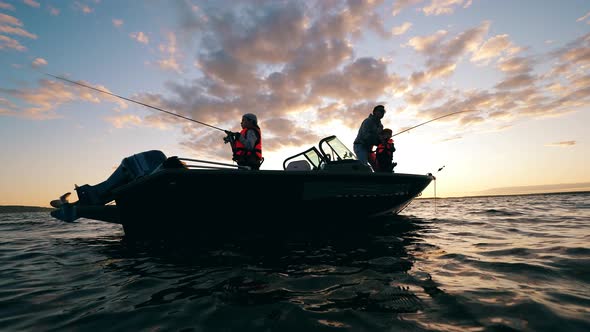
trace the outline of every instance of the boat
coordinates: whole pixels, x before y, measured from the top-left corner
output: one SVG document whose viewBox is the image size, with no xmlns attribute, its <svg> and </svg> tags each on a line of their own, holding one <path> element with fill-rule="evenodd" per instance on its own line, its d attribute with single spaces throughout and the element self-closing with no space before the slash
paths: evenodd
<svg viewBox="0 0 590 332">
<path fill-rule="evenodd" d="M 319 228 L 335 228 L 346 225 L 351 225 L 378 216 L 401 213 L 435 178 L 431 175 L 374 172 L 371 166 L 362 164 L 351 151 L 334 135 L 319 140 L 319 144 L 283 160 L 283 170 L 245 170 L 243 166 L 196 159 L 178 158 L 184 166 L 177 168 L 164 168 L 119 187 L 113 191 L 114 203 L 102 206 L 78 206 L 78 215 L 85 218 L 122 224 L 126 236 L 157 237 L 215 233 L 229 229 L 290 231 L 311 230 Z"/>
</svg>

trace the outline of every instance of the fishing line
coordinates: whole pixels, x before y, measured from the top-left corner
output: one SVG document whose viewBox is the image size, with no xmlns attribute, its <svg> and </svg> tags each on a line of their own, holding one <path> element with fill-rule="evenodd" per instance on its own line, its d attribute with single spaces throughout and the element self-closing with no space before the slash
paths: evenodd
<svg viewBox="0 0 590 332">
<path fill-rule="evenodd" d="M 434 121 L 453 115 L 461 113 L 476 111 L 474 110 L 465 110 L 463 111 L 459 111 L 447 114 L 430 120 L 419 124 L 415 126 L 408 128 L 393 135 L 391 136 L 393 137 L 395 136 L 403 133 L 421 126 Z"/>
<path fill-rule="evenodd" d="M 434 180 L 434 203 L 435 217 L 437 213 L 437 200 L 436 183 L 436 177 L 433 176 Z M 444 169 L 446 165 L 444 165 L 438 169 L 437 174 L 442 170 Z"/>
<path fill-rule="evenodd" d="M 125 100 L 131 102 L 165 113 L 171 115 L 190 121 L 209 127 L 215 129 L 227 132 L 227 131 L 223 129 L 197 120 L 174 113 L 151 105 L 138 101 L 125 97 L 103 90 L 78 82 L 70 80 L 66 78 L 54 75 L 48 73 L 42 72 L 42 73 L 54 78 L 61 80 L 90 89 L 105 94 Z"/>
<path fill-rule="evenodd" d="M 436 217 L 437 211 L 437 202 L 436 185 L 436 178 L 434 178 L 434 213 Z"/>
</svg>

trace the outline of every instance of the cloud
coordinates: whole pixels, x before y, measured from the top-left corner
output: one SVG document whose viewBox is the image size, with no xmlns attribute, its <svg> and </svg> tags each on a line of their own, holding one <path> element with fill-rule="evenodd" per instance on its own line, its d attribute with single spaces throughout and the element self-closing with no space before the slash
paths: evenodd
<svg viewBox="0 0 590 332">
<path fill-rule="evenodd" d="M 10 25 L 22 27 L 23 26 L 22 22 L 18 19 L 12 16 L 5 14 L 0 13 L 0 24 L 8 24 Z"/>
<path fill-rule="evenodd" d="M 434 34 L 427 36 L 420 36 L 411 38 L 408 42 L 408 45 L 414 48 L 418 52 L 426 54 L 436 52 L 438 47 L 442 42 L 444 38 L 448 33 L 447 31 L 443 30 L 439 30 Z"/>
<path fill-rule="evenodd" d="M 440 102 L 428 107 L 427 102 L 421 105 L 418 116 L 425 119 L 432 119 L 447 114 L 460 111 L 469 111 L 468 113 L 460 114 L 438 120 L 442 122 L 457 122 L 466 128 L 472 126 L 485 123 L 488 128 L 492 126 L 503 128 L 510 126 L 510 122 L 519 118 L 536 117 L 559 116 L 566 114 L 573 109 L 590 105 L 587 97 L 581 101 L 572 95 L 573 91 L 564 96 L 560 96 L 548 94 L 543 88 L 532 85 L 526 88 L 512 90 L 510 89 L 494 91 L 478 90 L 467 91 L 457 90 L 443 98 Z M 574 94 L 582 97 L 587 91 L 583 89 Z M 577 104 L 570 104 L 576 100 Z M 460 131 L 460 127 L 454 130 Z M 419 97 L 417 101 L 422 102 Z"/>
<path fill-rule="evenodd" d="M 392 16 L 396 16 L 397 15 L 404 9 L 411 6 L 416 5 L 424 1 L 425 0 L 399 0 L 394 2 L 392 12 L 391 11 Z"/>
<path fill-rule="evenodd" d="M 576 22 L 579 22 L 587 20 L 589 17 L 590 19 L 590 12 L 587 13 L 587 14 L 577 19 Z M 590 21 L 588 21 L 587 24 L 590 24 Z"/>
<path fill-rule="evenodd" d="M 159 44 L 159 50 L 164 57 L 164 58 L 157 61 L 159 67 L 164 70 L 170 70 L 181 74 L 181 68 L 179 62 L 180 55 L 176 44 L 176 35 L 172 32 L 167 33 L 168 44 Z"/>
<path fill-rule="evenodd" d="M 10 109 L 4 108 L 0 106 L 0 115 L 9 116 L 16 116 L 16 114 L 11 110 Z"/>
<path fill-rule="evenodd" d="M 235 126 L 242 113 L 252 112 L 258 115 L 267 135 L 279 134 L 276 126 L 291 126 L 291 132 L 307 119 L 315 121 L 314 130 L 321 130 L 321 126 L 330 126 L 337 119 L 347 126 L 357 126 L 383 95 L 395 95 L 409 88 L 406 79 L 388 71 L 389 61 L 370 57 L 356 57 L 353 50 L 354 42 L 363 35 L 363 30 L 370 29 L 381 35 L 383 29 L 381 21 L 372 13 L 379 2 L 344 2 L 328 5 L 323 1 L 305 4 L 292 2 L 285 6 L 269 0 L 256 7 L 246 5 L 239 8 L 221 9 L 212 6 L 195 8 L 180 3 L 182 37 L 199 36 L 199 51 L 195 56 L 195 65 L 203 76 L 188 83 L 167 83 L 171 96 L 141 94 L 137 97 L 144 101 L 148 100 L 163 108 L 209 124 Z M 196 130 L 188 123 L 185 129 L 190 145 L 209 142 L 209 133 Z M 317 144 L 317 133 L 302 133 L 303 144 L 308 139 Z M 148 120 L 168 121 L 165 115 L 157 114 Z"/>
<path fill-rule="evenodd" d="M 442 61 L 440 60 L 434 62 L 446 62 L 455 60 L 466 52 L 473 52 L 477 50 L 489 28 L 491 23 L 488 21 L 483 21 L 480 26 L 467 30 L 459 34 L 451 40 L 443 43 L 440 45 L 439 49 Z"/>
<path fill-rule="evenodd" d="M 292 3 L 285 8 L 272 6 L 267 8 L 260 17 L 253 16 L 254 21 L 252 25 L 246 24 L 236 23 L 234 28 L 243 28 L 243 33 L 225 33 L 221 30 L 219 35 L 223 40 L 223 48 L 233 57 L 243 62 L 260 61 L 270 63 L 279 63 L 289 59 L 295 50 L 302 45 L 304 36 L 304 29 L 305 23 L 302 8 Z M 346 23 L 340 22 L 334 22 L 336 27 Z"/>
<path fill-rule="evenodd" d="M 24 51 L 27 49 L 16 40 L 6 36 L 0 35 L 0 50 L 7 49 L 13 49 L 19 51 Z"/>
<path fill-rule="evenodd" d="M 220 50 L 215 53 L 204 55 L 200 57 L 198 64 L 200 68 L 206 76 L 225 84 L 245 87 L 249 84 L 258 84 L 259 79 L 255 73 L 255 65 L 245 62 L 240 61 L 231 54 L 223 50 Z"/>
<path fill-rule="evenodd" d="M 497 84 L 496 84 L 495 88 L 500 89 L 515 89 L 526 88 L 532 86 L 536 82 L 536 77 L 526 73 L 522 74 L 511 76 Z"/>
<path fill-rule="evenodd" d="M 439 89 L 435 90 L 429 89 L 425 89 L 421 92 L 411 92 L 404 94 L 404 99 L 406 103 L 410 106 L 417 108 L 423 105 L 427 105 L 432 104 L 440 100 L 444 100 L 447 94 L 447 89 Z"/>
<path fill-rule="evenodd" d="M 58 16 L 60 14 L 60 10 L 54 7 L 50 6 L 49 7 L 49 11 L 52 16 Z"/>
<path fill-rule="evenodd" d="M 362 41 L 369 28 L 380 37 L 381 19 L 376 19 L 373 9 L 381 2 L 290 2 L 258 1 L 256 6 L 246 3 L 231 7 L 207 6 L 198 7 L 186 2 L 175 2 L 180 15 L 177 33 L 167 33 L 157 49 L 159 57 L 154 63 L 162 69 L 178 72 L 188 69 L 199 72 L 192 80 L 178 79 L 165 83 L 166 94 L 138 93 L 132 98 L 177 114 L 219 127 L 237 130 L 242 113 L 251 112 L 257 114 L 266 137 L 278 137 L 288 131 L 292 140 L 268 140 L 265 151 L 317 142 L 319 134 L 333 128 L 356 128 L 377 103 L 389 104 L 388 109 L 402 110 L 427 120 L 453 112 L 467 110 L 471 112 L 439 120 L 454 127 L 456 137 L 463 137 L 482 128 L 506 128 L 516 119 L 561 115 L 589 105 L 587 94 L 590 80 L 581 68 L 586 68 L 585 52 L 589 37 L 570 43 L 550 55 L 527 55 L 504 33 L 488 36 L 491 24 L 488 20 L 461 31 L 441 30 L 408 39 L 409 52 L 415 52 L 415 70 L 402 75 L 395 57 L 385 59 L 366 54 L 355 54 L 355 45 Z M 125 115 L 108 118 L 113 125 L 122 127 L 139 126 L 181 126 L 184 135 L 183 146 L 196 149 L 204 144 L 220 143 L 223 133 L 159 112 L 150 112 L 147 116 L 140 118 Z M 502 78 L 488 86 L 461 90 L 454 88 L 452 82 L 444 82 L 461 66 L 475 67 L 469 61 L 481 64 L 493 61 Z M 430 15 L 443 14 L 450 8 L 469 7 L 470 1 L 428 1 L 424 7 Z M 393 6 L 399 9 L 420 4 L 424 1 L 396 1 Z M 383 42 L 392 42 L 394 29 Z M 401 23 L 399 34 L 410 25 Z M 139 40 L 141 35 L 137 31 L 132 38 Z M 188 63 L 194 64 L 194 68 L 181 67 Z M 229 151 L 218 152 L 226 158 Z"/>
<path fill-rule="evenodd" d="M 472 125 L 479 124 L 485 122 L 485 117 L 482 116 L 476 113 L 466 113 L 468 114 L 464 114 L 459 120 L 458 123 L 461 125 Z M 465 110 L 468 111 L 472 111 L 470 110 Z"/>
<path fill-rule="evenodd" d="M 545 145 L 545 146 L 552 147 L 570 147 L 576 145 L 576 141 L 572 140 L 568 141 L 563 141 L 550 143 Z"/>
<path fill-rule="evenodd" d="M 23 2 L 29 6 L 36 8 L 40 8 L 40 3 L 33 0 L 23 0 Z"/>
<path fill-rule="evenodd" d="M 36 58 L 32 63 L 32 67 L 37 68 L 42 66 L 46 66 L 48 64 L 46 60 L 42 58 Z"/>
<path fill-rule="evenodd" d="M 497 68 L 501 71 L 510 74 L 524 74 L 530 72 L 532 69 L 533 60 L 529 58 L 525 57 L 512 57 L 508 58 L 501 59 L 498 63 Z"/>
<path fill-rule="evenodd" d="M 114 127 L 119 129 L 123 128 L 127 128 L 135 126 L 141 126 L 142 122 L 141 118 L 136 115 L 127 114 L 125 115 L 114 116 L 108 117 L 106 118 L 107 122 L 111 123 Z"/>
<path fill-rule="evenodd" d="M 427 69 L 427 71 L 421 71 L 412 73 L 410 79 L 410 83 L 413 87 L 417 87 L 423 84 L 427 83 L 436 78 L 449 76 L 455 71 L 456 67 L 456 63 L 444 63 L 439 65 L 433 66 Z"/>
<path fill-rule="evenodd" d="M 0 9 L 7 10 L 15 11 L 15 7 L 12 5 L 8 3 L 1 1 L 0 2 Z"/>
<path fill-rule="evenodd" d="M 28 32 L 22 28 L 23 24 L 20 20 L 12 16 L 5 14 L 0 13 L 0 50 L 9 49 L 20 51 L 26 51 L 27 48 L 24 46 L 17 40 L 10 37 L 6 36 L 8 34 L 35 39 L 38 37 L 33 34 Z"/>
<path fill-rule="evenodd" d="M 427 6 L 422 8 L 422 12 L 427 16 L 434 15 L 446 15 L 454 13 L 454 7 L 463 5 L 463 8 L 468 8 L 472 4 L 472 0 L 431 0 L 431 3 Z"/>
<path fill-rule="evenodd" d="M 148 44 L 149 43 L 149 39 L 147 35 L 142 32 L 134 32 L 129 35 L 129 36 L 139 42 L 144 44 Z"/>
<path fill-rule="evenodd" d="M 16 105 L 7 99 L 0 97 L 0 105 L 5 106 L 6 106 L 13 109 L 17 107 Z"/>
<path fill-rule="evenodd" d="M 584 69 L 590 67 L 590 33 L 589 33 L 569 43 L 563 47 L 550 54 L 550 59 L 555 61 L 552 66 L 542 77 L 545 81 L 544 83 L 548 90 L 554 94 L 554 98 L 551 103 L 547 103 L 546 107 L 550 108 L 563 109 L 567 107 L 574 109 L 580 108 L 586 106 L 590 103 L 590 89 L 587 88 L 590 81 L 589 75 Z"/>
<path fill-rule="evenodd" d="M 400 26 L 399 26 L 392 28 L 391 33 L 396 36 L 401 35 L 405 33 L 409 30 L 412 25 L 413 24 L 409 22 L 405 22 Z"/>
<path fill-rule="evenodd" d="M 142 119 L 142 118 L 134 114 L 122 114 L 120 115 L 108 116 L 104 118 L 109 123 L 115 128 L 120 129 L 138 127 L 149 128 L 153 128 L 161 130 L 169 130 L 171 127 L 171 121 L 160 121 L 152 115 Z"/>
<path fill-rule="evenodd" d="M 452 38 L 448 38 L 449 32 L 444 30 L 440 30 L 431 35 L 414 37 L 409 40 L 407 44 L 419 53 L 426 57 L 426 70 L 412 74 L 412 84 L 416 85 L 423 84 L 434 78 L 447 76 L 455 70 L 456 64 L 464 55 L 475 52 L 479 49 L 485 35 L 488 31 L 490 26 L 490 21 L 484 21 L 478 26 L 459 33 Z"/>
<path fill-rule="evenodd" d="M 21 28 L 18 28 L 5 25 L 0 25 L 0 33 L 7 34 L 17 35 L 22 37 L 26 37 L 32 39 L 37 39 L 37 35 L 30 33 L 25 30 Z"/>
<path fill-rule="evenodd" d="M 116 28 L 120 28 L 124 23 L 125 22 L 121 19 L 112 19 L 112 23 Z"/>
<path fill-rule="evenodd" d="M 439 142 L 447 142 L 459 140 L 463 138 L 463 136 L 461 135 L 453 135 L 439 140 Z"/>
<path fill-rule="evenodd" d="M 290 78 L 293 84 L 289 89 L 303 89 L 312 81 L 336 69 L 348 60 L 352 59 L 353 55 L 353 50 L 350 44 L 342 41 L 334 40 L 329 41 L 314 41 L 309 44 L 302 45 L 298 50 L 292 53 L 292 58 L 287 62 L 285 67 L 281 74 Z"/>
<path fill-rule="evenodd" d="M 590 65 L 590 32 L 575 41 L 562 48 L 555 53 L 560 61 L 567 63 L 571 66 L 586 66 Z"/>
<path fill-rule="evenodd" d="M 576 76 L 572 76 L 570 80 L 569 79 L 570 86 L 574 87 L 576 89 L 582 89 L 586 87 L 590 86 L 590 75 L 574 75 Z"/>
<path fill-rule="evenodd" d="M 78 10 L 82 11 L 83 14 L 89 14 L 93 12 L 94 10 L 94 9 L 87 5 L 77 1 L 75 1 L 74 4 L 74 8 L 76 8 Z"/>
<path fill-rule="evenodd" d="M 480 62 L 487 63 L 488 60 L 498 57 L 504 53 L 511 55 L 517 53 L 520 49 L 512 44 L 507 34 L 498 35 L 491 38 L 484 42 L 478 50 L 474 52 L 471 58 L 471 62 Z"/>
<path fill-rule="evenodd" d="M 65 103 L 77 101 L 82 101 L 94 103 L 99 103 L 103 101 L 107 101 L 115 103 L 119 108 L 123 109 L 127 108 L 127 104 L 120 99 L 93 91 L 89 89 L 80 86 L 68 85 L 58 81 L 41 79 L 37 88 L 9 89 L 0 89 L 0 93 L 5 93 L 21 100 L 30 106 L 20 107 L 14 110 L 18 114 L 25 117 L 39 120 L 56 118 L 60 116 L 55 111 L 57 107 Z M 109 92 L 108 89 L 100 85 L 94 85 L 95 88 Z M 85 82 L 82 84 L 93 86 Z"/>
<path fill-rule="evenodd" d="M 40 80 L 40 88 L 35 89 L 8 90 L 4 91 L 24 101 L 32 106 L 24 108 L 20 111 L 24 116 L 36 119 L 42 119 L 55 118 L 56 114 L 52 110 L 57 106 L 75 99 L 74 94 L 62 84 L 54 81 L 44 80 Z"/>
<path fill-rule="evenodd" d="M 342 71 L 337 71 L 323 76 L 317 79 L 313 86 L 313 93 L 328 98 L 334 98 L 342 100 L 345 103 L 366 98 L 367 99 L 373 99 L 383 94 L 388 87 L 394 88 L 399 86 L 400 79 L 393 75 L 388 75 L 387 66 L 385 62 L 372 58 L 360 58 L 343 68 Z"/>
</svg>

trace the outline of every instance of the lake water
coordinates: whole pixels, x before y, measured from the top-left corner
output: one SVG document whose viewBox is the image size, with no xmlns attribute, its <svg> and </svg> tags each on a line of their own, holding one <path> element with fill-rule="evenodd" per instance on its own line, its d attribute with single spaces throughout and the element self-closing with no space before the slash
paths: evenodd
<svg viewBox="0 0 590 332">
<path fill-rule="evenodd" d="M 416 200 L 400 216 L 383 218 L 366 223 L 353 231 L 302 235 L 226 234 L 193 243 L 139 242 L 126 239 L 120 226 L 83 219 L 73 224 L 57 222 L 44 213 L 22 213 L 0 214 L 0 329 L 4 331 L 91 331 L 405 331 L 590 331 L 590 193 L 478 197 Z"/>
</svg>

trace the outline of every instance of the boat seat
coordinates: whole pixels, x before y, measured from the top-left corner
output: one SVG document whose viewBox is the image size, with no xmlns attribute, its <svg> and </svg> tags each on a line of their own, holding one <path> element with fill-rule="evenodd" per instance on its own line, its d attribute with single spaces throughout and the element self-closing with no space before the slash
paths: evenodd
<svg viewBox="0 0 590 332">
<path fill-rule="evenodd" d="M 307 171 L 311 170 L 311 166 L 308 161 L 304 160 L 297 160 L 289 163 L 286 168 L 287 171 Z"/>
</svg>

